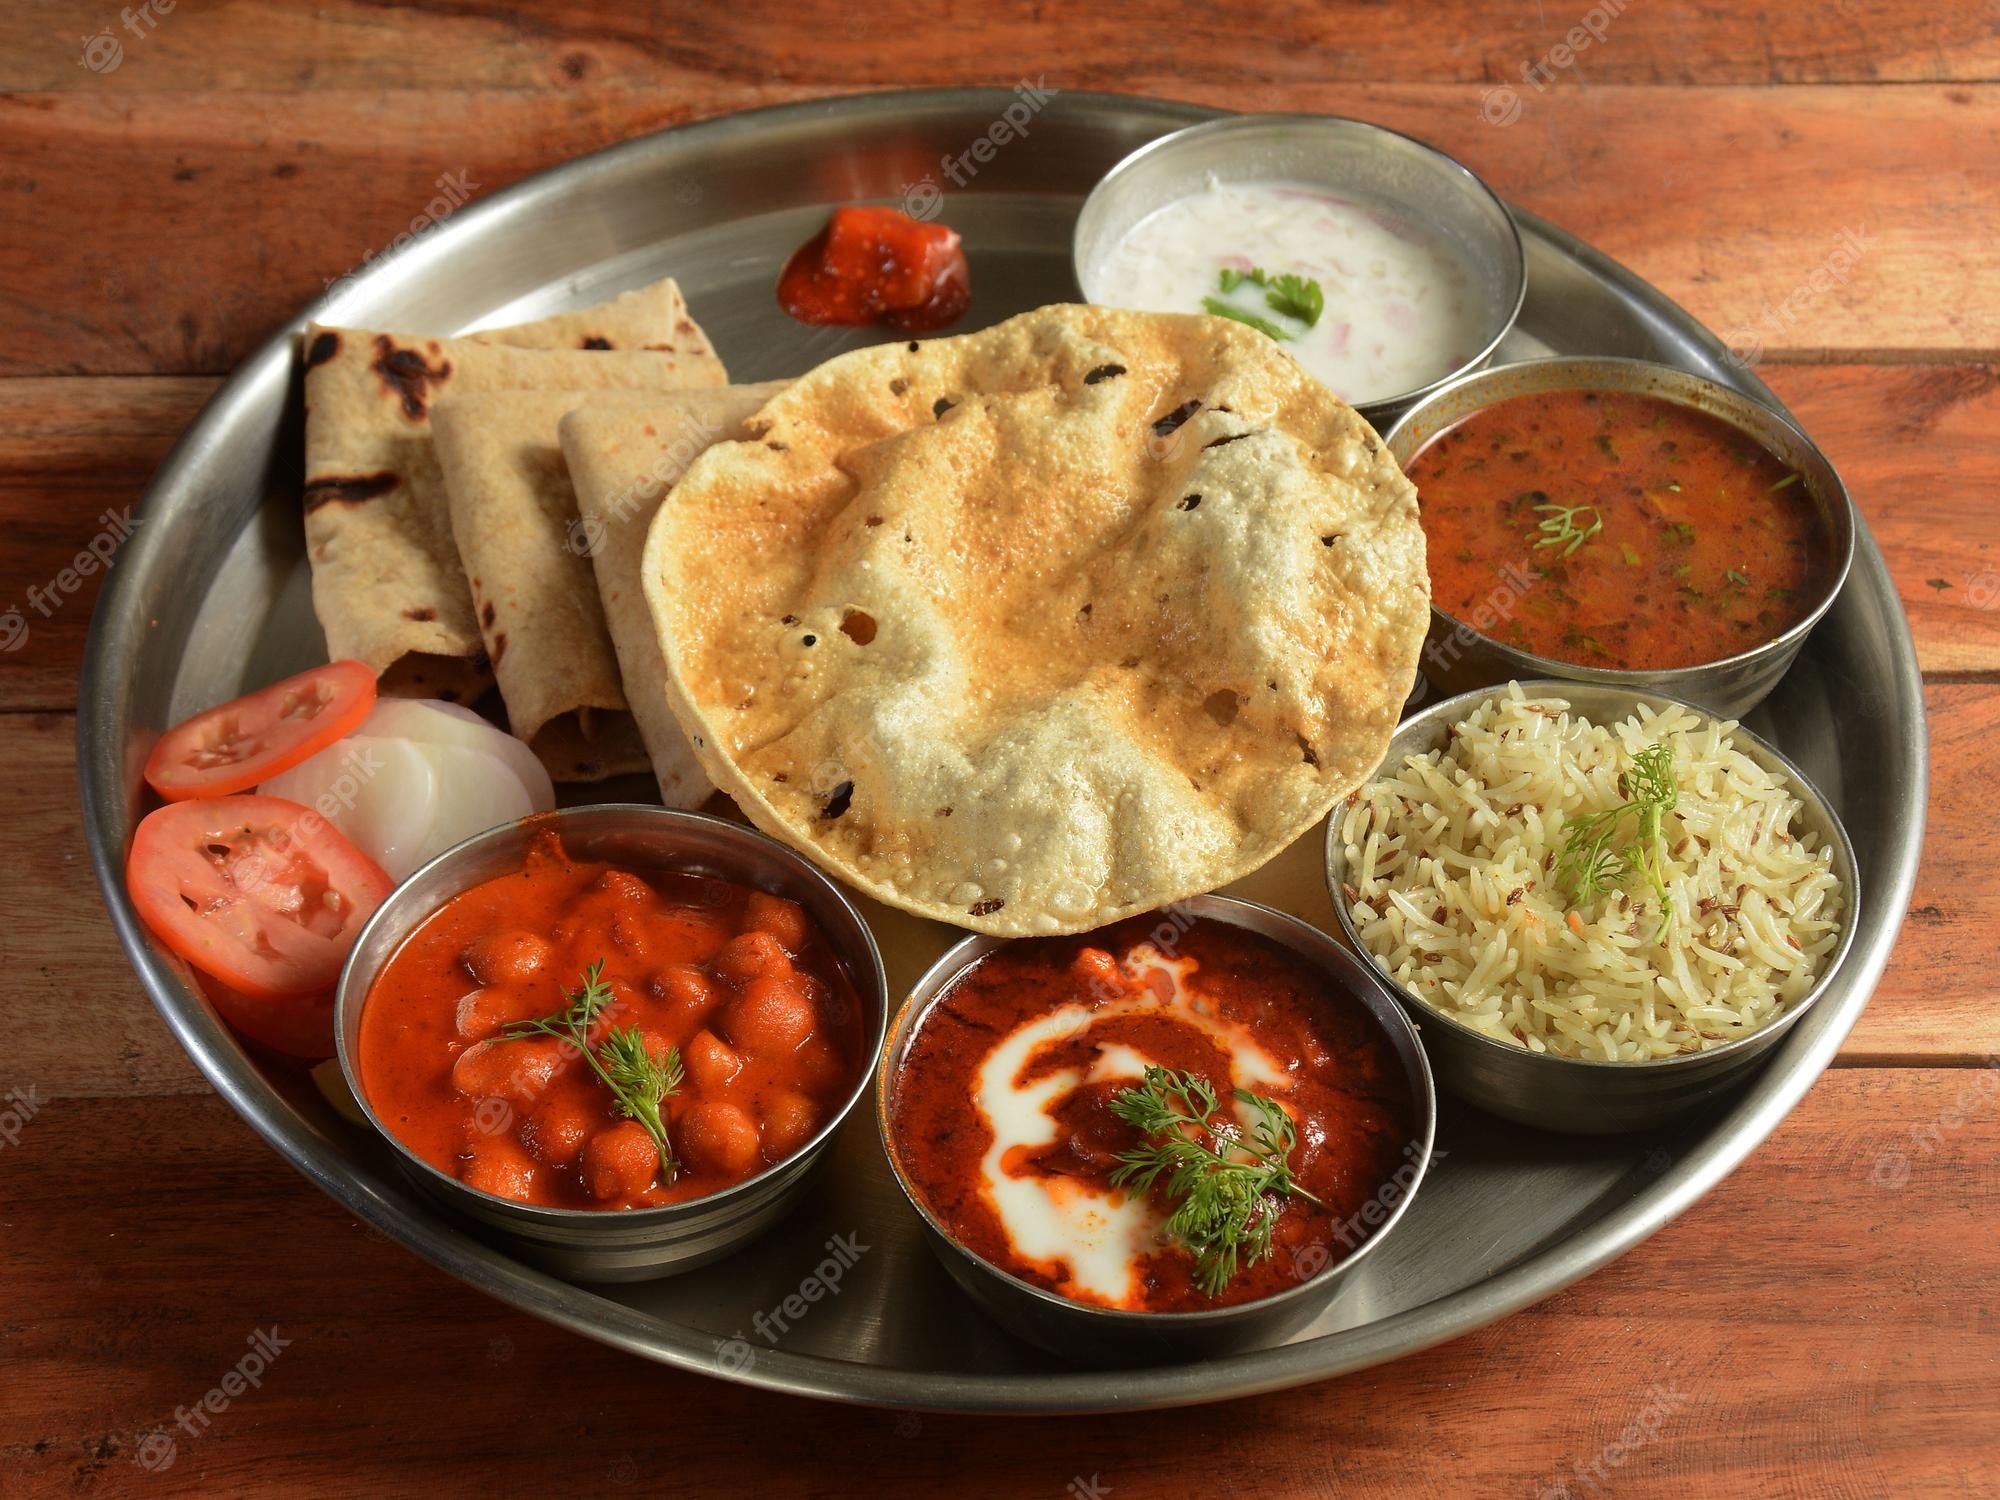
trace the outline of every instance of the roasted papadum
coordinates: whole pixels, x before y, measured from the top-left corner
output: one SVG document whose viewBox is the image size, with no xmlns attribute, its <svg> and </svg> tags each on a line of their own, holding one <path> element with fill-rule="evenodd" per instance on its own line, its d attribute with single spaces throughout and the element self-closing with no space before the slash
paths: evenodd
<svg viewBox="0 0 2000 1500">
<path fill-rule="evenodd" d="M 668 673 L 668 698 L 710 776 L 758 824 L 883 901 L 985 933 L 1080 932 L 1241 877 L 1284 849 L 1378 764 L 1415 674 L 1428 614 L 1428 579 L 1415 493 L 1370 427 L 1261 333 L 1225 319 L 1057 305 L 968 336 L 863 349 L 826 363 L 766 404 L 745 440 L 717 443 L 691 466 L 653 520 L 642 577 Z"/>
</svg>

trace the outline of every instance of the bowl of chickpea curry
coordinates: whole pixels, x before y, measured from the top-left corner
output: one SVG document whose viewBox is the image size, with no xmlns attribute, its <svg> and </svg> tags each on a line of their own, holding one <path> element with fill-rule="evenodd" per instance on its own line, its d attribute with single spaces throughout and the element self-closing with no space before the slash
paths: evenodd
<svg viewBox="0 0 2000 1500">
<path fill-rule="evenodd" d="M 537 816 L 484 833 L 437 858 L 397 890 L 363 930 L 342 977 L 336 1006 L 341 1068 L 367 1116 L 421 1187 L 550 1269 L 595 1280 L 635 1279 L 685 1270 L 718 1258 L 775 1222 L 795 1200 L 862 1090 L 883 1035 L 887 997 L 880 958 L 865 922 L 832 883 L 790 851 L 749 828 L 700 814 L 633 805 L 602 805 Z"/>
</svg>

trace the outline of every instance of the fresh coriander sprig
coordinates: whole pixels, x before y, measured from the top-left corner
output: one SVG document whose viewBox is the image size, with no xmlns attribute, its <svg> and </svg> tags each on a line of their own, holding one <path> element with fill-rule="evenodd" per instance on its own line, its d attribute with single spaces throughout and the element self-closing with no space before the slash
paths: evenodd
<svg viewBox="0 0 2000 1500">
<path fill-rule="evenodd" d="M 1227 295 L 1246 283 L 1263 289 L 1265 307 L 1283 316 L 1297 320 L 1309 329 L 1316 325 L 1324 311 L 1324 292 L 1317 280 L 1292 273 L 1271 274 L 1258 267 L 1245 271 L 1226 267 L 1219 271 L 1218 282 L 1221 292 Z M 1277 340 L 1290 340 L 1293 334 L 1266 320 L 1214 297 L 1204 297 L 1203 306 L 1210 314 L 1233 318 L 1258 329 Z"/>
<path fill-rule="evenodd" d="M 1164 1195 L 1176 1204 L 1165 1226 L 1167 1234 L 1194 1257 L 1196 1282 L 1209 1297 L 1217 1296 L 1237 1274 L 1240 1260 L 1252 1266 L 1269 1254 L 1277 1210 L 1269 1197 L 1295 1194 L 1323 1207 L 1325 1203 L 1293 1181 L 1288 1158 L 1298 1139 L 1292 1117 L 1275 1101 L 1239 1087 L 1233 1097 L 1256 1110 L 1256 1120 L 1246 1139 L 1232 1112 L 1226 1123 L 1213 1120 L 1221 1105 L 1212 1086 L 1196 1075 L 1148 1065 L 1142 1083 L 1120 1090 L 1111 1101 L 1112 1112 L 1150 1138 L 1145 1145 L 1119 1154 L 1110 1183 L 1144 1195 L 1164 1178 Z"/>
<path fill-rule="evenodd" d="M 1565 559 L 1603 529 L 1603 519 L 1596 507 L 1589 505 L 1567 507 L 1549 503 L 1535 505 L 1534 511 L 1544 517 L 1536 527 L 1543 534 L 1532 543 L 1536 549 L 1561 546 Z M 1589 518 L 1587 525 L 1581 523 L 1580 518 L 1587 513 Z"/>
<path fill-rule="evenodd" d="M 1293 335 L 1270 321 L 1212 296 L 1203 297 L 1203 309 L 1212 315 L 1231 319 L 1245 324 L 1278 341 L 1290 341 Z"/>
<path fill-rule="evenodd" d="M 638 1122 L 653 1140 L 660 1157 L 663 1182 L 672 1182 L 678 1170 L 661 1114 L 661 1103 L 678 1092 L 684 1074 L 678 1049 L 670 1047 L 662 1058 L 651 1053 L 638 1026 L 609 1030 L 602 1044 L 593 1051 L 588 1035 L 594 1022 L 616 999 L 611 986 L 602 979 L 603 961 L 600 957 L 583 971 L 581 988 L 566 995 L 564 1008 L 547 1016 L 508 1023 L 497 1036 L 500 1041 L 547 1036 L 574 1046 L 610 1091 L 622 1113 Z"/>
<path fill-rule="evenodd" d="M 1666 840 L 1663 819 L 1677 807 L 1678 790 L 1671 746 L 1659 742 L 1637 753 L 1622 780 L 1627 801 L 1568 823 L 1556 870 L 1558 880 L 1568 883 L 1577 903 L 1616 888 L 1631 872 L 1644 875 L 1661 904 L 1661 921 L 1653 941 L 1659 941 L 1667 931 L 1672 916 L 1672 900 L 1665 883 Z M 1629 814 L 1637 820 L 1632 838 L 1622 841 L 1618 838 Z"/>
</svg>

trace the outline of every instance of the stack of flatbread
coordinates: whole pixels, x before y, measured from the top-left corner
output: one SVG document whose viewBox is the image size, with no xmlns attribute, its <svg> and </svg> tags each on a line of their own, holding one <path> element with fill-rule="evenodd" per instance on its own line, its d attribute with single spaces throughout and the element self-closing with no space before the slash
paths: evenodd
<svg viewBox="0 0 2000 1500">
<path fill-rule="evenodd" d="M 305 514 L 314 602 L 332 656 L 360 659 L 376 670 L 382 692 L 469 702 L 497 683 L 514 734 L 530 745 L 557 781 L 589 781 L 654 767 L 669 805 L 696 805 L 711 791 L 665 705 L 657 642 L 635 583 L 645 530 L 668 483 L 699 450 L 692 447 L 630 498 L 581 515 L 557 434 L 563 414 L 587 402 L 659 418 L 675 430 L 674 444 L 725 436 L 778 387 L 727 389 L 724 368 L 671 279 L 578 312 L 448 340 L 314 325 L 304 339 L 307 407 Z"/>
</svg>

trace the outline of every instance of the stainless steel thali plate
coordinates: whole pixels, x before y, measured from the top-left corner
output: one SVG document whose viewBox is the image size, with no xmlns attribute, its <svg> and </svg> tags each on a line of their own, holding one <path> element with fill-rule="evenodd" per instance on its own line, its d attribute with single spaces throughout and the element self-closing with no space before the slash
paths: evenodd
<svg viewBox="0 0 2000 1500">
<path fill-rule="evenodd" d="M 379 1140 L 339 1116 L 302 1075 L 263 1067 L 242 1050 L 144 933 L 123 893 L 122 862 L 141 792 L 139 767 L 152 733 L 197 709 L 325 657 L 309 603 L 298 500 L 301 455 L 295 343 L 304 312 L 232 376 L 166 461 L 99 604 L 81 686 L 78 741 L 86 833 L 115 926 L 156 1006 L 211 1082 L 269 1143 L 341 1204 L 438 1266 L 525 1311 L 662 1362 L 777 1390 L 908 1408 L 1038 1412 L 1160 1407 L 1276 1389 L 1371 1365 L 1452 1338 L 1541 1299 L 1622 1254 L 1697 1201 L 1774 1129 L 1829 1062 L 1882 974 L 1914 881 L 1926 802 L 1925 724 L 1915 651 L 1880 553 L 1864 530 L 1846 590 L 1776 694 L 1746 722 L 1804 768 L 1842 815 L 1857 853 L 1864 895 L 1853 951 L 1835 987 L 1742 1090 L 1672 1130 L 1624 1138 L 1549 1137 L 1446 1103 L 1432 1173 L 1398 1232 L 1317 1322 L 1286 1345 L 1200 1364 L 1105 1373 L 1064 1367 L 1004 1334 L 962 1297 L 924 1247 L 918 1221 L 896 1190 L 868 1118 L 850 1119 L 822 1183 L 794 1218 L 739 1256 L 678 1279 L 620 1288 L 576 1285 L 531 1269 L 480 1242 L 414 1191 Z M 1152 100 L 1060 93 L 1036 103 L 1025 132 L 978 162 L 968 150 L 1020 95 L 995 90 L 906 93 L 810 103 L 708 121 L 631 142 L 546 172 L 459 211 L 423 239 L 339 285 L 310 315 L 335 324 L 440 334 L 559 312 L 672 273 L 739 381 L 789 376 L 879 334 L 798 326 L 776 308 L 771 286 L 785 256 L 819 227 L 829 204 L 867 198 L 931 206 L 966 238 L 977 300 L 959 332 L 1077 293 L 1069 263 L 1076 210 L 1095 180 L 1135 146 L 1215 112 Z M 1774 402 L 1767 388 L 1671 301 L 1562 230 L 1517 210 L 1529 257 L 1528 301 L 1501 360 L 1557 353 L 1625 355 L 1676 364 Z M 1235 890 L 1334 929 L 1314 832 Z M 958 933 L 871 907 L 897 993 Z M 773 1319 L 841 1235 L 856 1263 L 804 1319 Z"/>
</svg>

